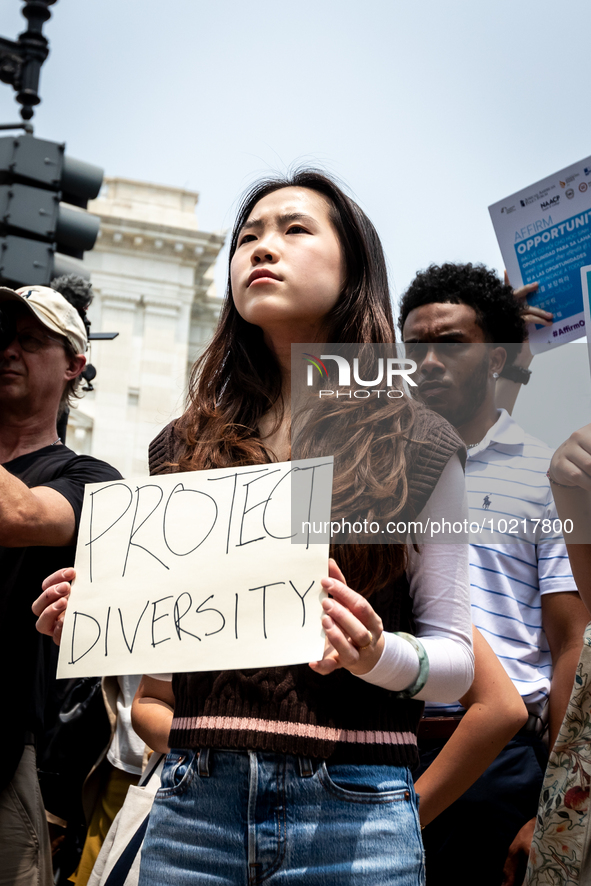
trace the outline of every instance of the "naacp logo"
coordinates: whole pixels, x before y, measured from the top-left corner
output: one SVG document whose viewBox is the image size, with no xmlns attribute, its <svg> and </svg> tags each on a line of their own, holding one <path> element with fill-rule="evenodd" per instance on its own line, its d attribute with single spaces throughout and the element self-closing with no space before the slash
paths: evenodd
<svg viewBox="0 0 591 886">
<path fill-rule="evenodd" d="M 545 211 L 546 210 L 555 206 L 558 205 L 560 199 L 560 195 L 556 195 L 548 200 L 540 203 L 541 209 Z"/>
</svg>

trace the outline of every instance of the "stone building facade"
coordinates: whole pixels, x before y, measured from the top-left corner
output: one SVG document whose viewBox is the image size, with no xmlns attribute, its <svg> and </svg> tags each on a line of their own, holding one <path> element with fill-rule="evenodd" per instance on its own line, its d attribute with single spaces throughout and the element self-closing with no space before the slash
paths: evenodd
<svg viewBox="0 0 591 886">
<path fill-rule="evenodd" d="M 102 193 L 87 209 L 101 217 L 101 230 L 95 248 L 85 256 L 84 264 L 91 273 L 95 300 L 89 312 L 93 331 L 120 333 L 113 341 L 93 341 L 88 359 L 98 369 L 93 392 L 87 393 L 70 415 L 67 442 L 74 449 L 105 460 L 117 467 L 125 477 L 147 472 L 147 445 L 160 428 L 182 411 L 189 368 L 209 340 L 216 325 L 220 304 L 213 283 L 213 267 L 224 240 L 224 235 L 200 231 L 195 213 L 198 194 L 190 191 L 107 176 Z"/>
</svg>

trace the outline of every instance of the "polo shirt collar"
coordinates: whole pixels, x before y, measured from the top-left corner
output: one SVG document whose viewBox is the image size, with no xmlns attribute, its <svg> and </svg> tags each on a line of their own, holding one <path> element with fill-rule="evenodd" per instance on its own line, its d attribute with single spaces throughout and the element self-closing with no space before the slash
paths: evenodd
<svg viewBox="0 0 591 886">
<path fill-rule="evenodd" d="M 494 444 L 509 448 L 519 447 L 523 445 L 525 441 L 525 432 L 514 420 L 504 408 L 498 411 L 498 417 L 497 421 L 489 430 L 483 439 L 478 445 L 468 450 L 468 457 L 474 456 L 483 451 Z"/>
</svg>

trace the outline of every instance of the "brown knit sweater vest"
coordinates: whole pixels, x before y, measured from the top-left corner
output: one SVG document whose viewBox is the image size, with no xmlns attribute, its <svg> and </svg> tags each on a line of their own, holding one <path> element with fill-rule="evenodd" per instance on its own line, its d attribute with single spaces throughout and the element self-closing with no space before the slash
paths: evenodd
<svg viewBox="0 0 591 886">
<path fill-rule="evenodd" d="M 399 698 L 396 693 L 366 683 L 343 668 L 327 676 L 317 675 L 307 664 L 254 670 L 240 670 L 175 674 L 172 682 L 176 702 L 169 742 L 171 747 L 184 748 L 207 747 L 262 750 L 289 753 L 344 762 L 416 766 L 418 759 L 416 733 L 423 706 L 422 702 Z M 449 459 L 456 453 L 465 461 L 465 447 L 453 428 L 441 417 L 426 410 L 419 412 L 406 453 L 409 493 L 406 519 L 414 519 L 425 505 Z M 371 598 L 372 606 L 381 617 L 386 631 L 414 631 L 408 580 L 404 574 Z M 150 446 L 150 472 L 154 474 L 170 472 L 177 445 L 173 422 L 162 431 Z"/>
</svg>

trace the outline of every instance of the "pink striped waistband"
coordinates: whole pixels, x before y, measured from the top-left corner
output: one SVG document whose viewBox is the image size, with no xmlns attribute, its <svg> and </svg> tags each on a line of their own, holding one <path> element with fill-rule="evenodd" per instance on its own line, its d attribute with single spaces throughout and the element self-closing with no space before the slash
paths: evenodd
<svg viewBox="0 0 591 886">
<path fill-rule="evenodd" d="M 216 716 L 201 716 L 199 717 L 184 717 L 174 718 L 172 722 L 172 730 L 191 731 L 198 729 L 209 730 L 219 730 L 248 731 L 308 738 L 327 741 L 366 744 L 395 745 L 417 745 L 417 739 L 415 733 L 373 730 L 348 730 L 288 721 L 276 721 L 257 718 Z"/>
</svg>

